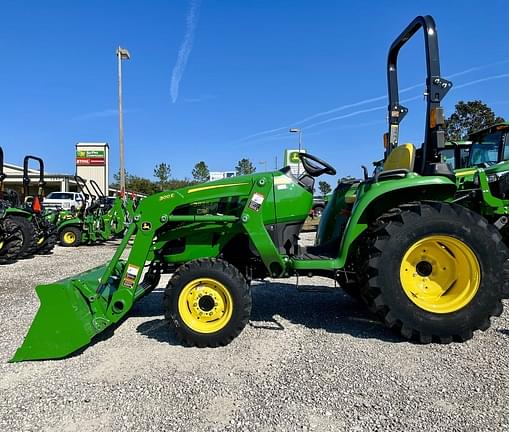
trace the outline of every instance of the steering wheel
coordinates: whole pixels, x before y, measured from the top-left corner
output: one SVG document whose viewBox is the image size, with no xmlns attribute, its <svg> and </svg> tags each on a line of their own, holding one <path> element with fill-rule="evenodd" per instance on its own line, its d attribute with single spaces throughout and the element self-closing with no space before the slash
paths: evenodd
<svg viewBox="0 0 509 432">
<path fill-rule="evenodd" d="M 323 174 L 336 175 L 336 169 L 326 162 L 311 154 L 302 152 L 297 154 L 301 161 L 305 171 L 312 177 L 317 177 Z M 318 163 L 321 167 L 309 162 L 312 161 Z"/>
</svg>

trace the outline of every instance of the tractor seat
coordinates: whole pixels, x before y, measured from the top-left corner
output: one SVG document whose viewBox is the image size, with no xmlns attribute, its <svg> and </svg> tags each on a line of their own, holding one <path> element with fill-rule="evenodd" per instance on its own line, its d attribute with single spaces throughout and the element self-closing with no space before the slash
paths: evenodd
<svg viewBox="0 0 509 432">
<path fill-rule="evenodd" d="M 411 173 L 414 169 L 416 150 L 414 144 L 406 143 L 398 146 L 392 150 L 384 163 L 383 167 L 383 171 L 402 170 L 407 170 Z"/>
</svg>

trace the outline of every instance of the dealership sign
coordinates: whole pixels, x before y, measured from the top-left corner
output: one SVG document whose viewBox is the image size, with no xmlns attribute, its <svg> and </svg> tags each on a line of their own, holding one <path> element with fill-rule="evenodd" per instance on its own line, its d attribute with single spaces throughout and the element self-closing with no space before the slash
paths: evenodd
<svg viewBox="0 0 509 432">
<path fill-rule="evenodd" d="M 105 154 L 104 150 L 76 150 L 76 165 L 85 166 L 105 166 Z"/>
<path fill-rule="evenodd" d="M 304 172 L 302 164 L 299 157 L 299 150 L 295 149 L 286 149 L 284 157 L 285 162 L 285 166 L 289 166 L 293 175 L 298 175 Z M 307 151 L 301 148 L 300 152 L 304 153 Z"/>
</svg>

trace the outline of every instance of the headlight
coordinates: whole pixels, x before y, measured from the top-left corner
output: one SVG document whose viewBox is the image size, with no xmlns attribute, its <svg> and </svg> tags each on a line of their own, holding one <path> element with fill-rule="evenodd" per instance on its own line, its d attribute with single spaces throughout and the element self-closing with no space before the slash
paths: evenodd
<svg viewBox="0 0 509 432">
<path fill-rule="evenodd" d="M 489 174 L 487 177 L 488 183 L 492 183 L 498 181 L 498 177 L 497 174 Z"/>
<path fill-rule="evenodd" d="M 489 174 L 487 177 L 489 183 L 495 182 L 500 180 L 503 177 L 509 173 L 509 171 L 502 171 L 497 173 Z"/>
</svg>

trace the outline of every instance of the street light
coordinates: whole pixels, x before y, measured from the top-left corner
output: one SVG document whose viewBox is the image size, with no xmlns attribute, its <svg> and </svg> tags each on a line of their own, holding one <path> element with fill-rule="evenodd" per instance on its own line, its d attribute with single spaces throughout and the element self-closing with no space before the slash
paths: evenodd
<svg viewBox="0 0 509 432">
<path fill-rule="evenodd" d="M 298 149 L 299 153 L 301 152 L 302 136 L 302 130 L 299 128 L 290 128 L 289 131 L 291 133 L 298 133 L 299 138 L 298 145 Z M 297 175 L 301 174 L 300 173 L 300 161 L 297 167 Z"/>
<path fill-rule="evenodd" d="M 122 60 L 130 60 L 130 54 L 128 50 L 119 46 L 116 51 L 116 55 L 118 60 L 118 99 L 119 109 L 118 107 L 119 115 L 119 139 L 120 161 L 120 192 L 122 197 L 124 197 L 125 191 L 125 169 L 124 146 L 123 116 L 122 101 Z"/>
<path fill-rule="evenodd" d="M 267 161 L 265 160 L 257 162 L 261 165 L 264 165 L 264 172 L 267 171 Z"/>
</svg>

